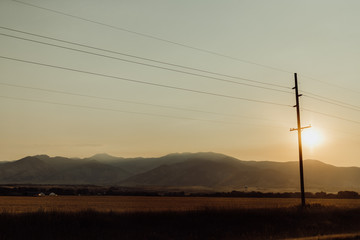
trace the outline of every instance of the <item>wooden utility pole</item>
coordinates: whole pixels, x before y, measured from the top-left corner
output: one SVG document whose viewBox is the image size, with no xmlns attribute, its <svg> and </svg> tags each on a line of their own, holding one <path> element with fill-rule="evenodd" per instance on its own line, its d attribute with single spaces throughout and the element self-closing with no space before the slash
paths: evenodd
<svg viewBox="0 0 360 240">
<path fill-rule="evenodd" d="M 302 127 L 301 128 L 300 111 L 299 98 L 303 95 L 298 93 L 298 88 L 297 73 L 294 73 L 295 83 L 295 87 L 292 89 L 295 89 L 296 103 L 297 104 L 293 107 L 296 107 L 297 115 L 297 128 L 293 128 L 289 130 L 292 131 L 298 130 L 298 135 L 299 155 L 299 159 L 300 177 L 301 197 L 301 203 L 302 207 L 305 207 L 305 199 L 304 180 L 303 165 L 302 146 L 302 142 L 301 133 L 302 129 L 311 127 L 312 126 Z"/>
</svg>

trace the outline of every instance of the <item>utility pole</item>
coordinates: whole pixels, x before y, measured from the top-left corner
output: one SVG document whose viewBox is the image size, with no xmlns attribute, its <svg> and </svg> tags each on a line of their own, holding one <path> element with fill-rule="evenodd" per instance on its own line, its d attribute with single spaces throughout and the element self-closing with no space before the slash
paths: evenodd
<svg viewBox="0 0 360 240">
<path fill-rule="evenodd" d="M 296 103 L 297 104 L 293 107 L 296 107 L 297 115 L 297 128 L 293 128 L 289 131 L 293 131 L 297 130 L 298 134 L 299 155 L 299 159 L 300 177 L 301 197 L 301 204 L 304 209 L 305 205 L 305 199 L 304 180 L 303 165 L 302 146 L 302 142 L 301 133 L 302 129 L 309 128 L 312 126 L 301 127 L 300 113 L 299 98 L 303 95 L 298 93 L 298 88 L 297 73 L 294 73 L 295 83 L 295 87 L 292 89 L 295 89 Z"/>
</svg>

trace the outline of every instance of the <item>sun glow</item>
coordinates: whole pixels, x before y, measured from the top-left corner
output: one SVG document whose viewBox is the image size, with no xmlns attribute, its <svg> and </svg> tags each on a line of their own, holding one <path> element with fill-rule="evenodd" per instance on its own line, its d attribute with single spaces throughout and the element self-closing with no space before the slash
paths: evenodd
<svg viewBox="0 0 360 240">
<path fill-rule="evenodd" d="M 302 141 L 304 145 L 310 147 L 314 147 L 320 145 L 323 141 L 323 137 L 321 133 L 318 130 L 311 128 L 307 129 L 303 129 L 305 130 L 302 132 Z"/>
</svg>

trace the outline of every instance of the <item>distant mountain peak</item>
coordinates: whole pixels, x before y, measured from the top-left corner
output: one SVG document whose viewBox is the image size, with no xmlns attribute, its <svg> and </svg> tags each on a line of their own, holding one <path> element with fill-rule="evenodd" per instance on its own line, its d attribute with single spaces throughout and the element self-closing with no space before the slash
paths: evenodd
<svg viewBox="0 0 360 240">
<path fill-rule="evenodd" d="M 28 157 L 25 157 L 19 160 L 9 163 L 10 164 L 12 164 L 20 166 L 20 165 L 25 166 L 33 166 L 37 165 L 41 164 L 39 165 L 44 165 L 45 163 L 40 159 L 36 157 L 30 156 L 26 156 Z"/>
<path fill-rule="evenodd" d="M 37 162 L 41 161 L 38 157 L 34 156 L 27 156 L 23 158 L 13 162 L 30 162 L 32 161 Z"/>
<path fill-rule="evenodd" d="M 41 154 L 39 155 L 32 156 L 34 157 L 42 160 L 43 159 L 48 159 L 51 157 L 45 154 Z"/>
<path fill-rule="evenodd" d="M 98 160 L 102 160 L 102 161 L 106 160 L 110 160 L 119 159 L 119 157 L 117 157 L 110 155 L 106 153 L 100 153 L 96 154 L 88 158 L 89 159 Z"/>
<path fill-rule="evenodd" d="M 228 156 L 220 153 L 212 152 L 194 152 L 196 153 L 188 152 L 184 152 L 180 153 L 173 153 L 165 155 L 164 157 L 199 157 L 204 158 L 208 157 L 212 158 L 217 157 L 230 157 Z"/>
<path fill-rule="evenodd" d="M 161 157 L 149 158 L 125 158 L 112 156 L 106 153 L 99 153 L 89 158 L 77 159 L 62 157 L 50 157 L 46 155 L 29 156 L 16 161 L 0 164 L 0 184 L 16 183 L 53 184 L 83 184 L 118 185 L 128 187 L 144 186 L 157 187 L 176 187 L 203 188 L 221 191 L 241 190 L 246 186 L 255 191 L 298 191 L 298 161 L 284 162 L 256 161 L 243 161 L 217 152 L 199 152 L 195 153 L 185 152 L 183 153 L 173 153 Z M 360 191 L 360 167 L 338 167 L 315 160 L 309 159 L 304 161 L 305 181 L 307 191 L 325 191 L 336 192 L 344 189 L 349 190 Z"/>
</svg>

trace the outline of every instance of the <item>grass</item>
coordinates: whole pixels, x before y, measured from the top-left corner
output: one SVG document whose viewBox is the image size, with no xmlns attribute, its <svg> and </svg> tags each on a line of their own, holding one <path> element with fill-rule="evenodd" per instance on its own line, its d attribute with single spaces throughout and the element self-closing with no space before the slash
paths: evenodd
<svg viewBox="0 0 360 240">
<path fill-rule="evenodd" d="M 295 204 L 286 205 L 290 202 L 275 202 L 279 199 L 237 199 L 238 205 L 221 198 L 211 200 L 207 198 L 161 198 L 143 197 L 111 198 L 105 199 L 101 197 L 80 198 L 84 202 L 100 204 L 106 202 L 110 205 L 112 199 L 113 209 L 106 212 L 104 208 L 94 209 L 70 209 L 60 208 L 56 210 L 42 207 L 35 211 L 25 211 L 21 212 L 3 211 L 0 215 L 0 239 L 125 239 L 188 239 L 192 240 L 199 239 L 277 239 L 357 232 L 360 232 L 360 207 L 343 207 L 344 202 L 337 206 L 315 203 L 310 204 L 308 208 L 302 209 Z M 29 200 L 20 199 L 25 205 L 31 201 L 54 201 L 49 198 L 29 198 Z M 169 208 L 169 206 L 179 206 L 184 204 L 188 207 L 196 203 L 201 203 L 195 207 L 186 209 Z M 123 207 L 127 205 L 127 210 L 117 211 L 116 206 L 123 200 Z M 76 206 L 65 202 L 66 198 L 58 197 L 55 202 L 62 200 L 64 206 Z M 160 208 L 149 211 L 151 206 Z M 83 206 L 91 206 L 90 203 Z M 146 206 L 147 202 L 147 208 L 139 208 Z"/>
<path fill-rule="evenodd" d="M 360 230 L 360 209 L 341 209 L 340 208 L 317 206 L 302 210 L 298 207 L 269 209 L 244 209 L 232 210 L 208 209 L 188 211 L 138 212 L 119 213 L 111 212 L 99 212 L 91 210 L 76 212 L 48 212 L 42 211 L 16 214 L 6 213 L 0 214 L 0 239 L 57 239 L 279 239 L 293 237 L 299 237 L 338 233 L 354 232 Z"/>
<path fill-rule="evenodd" d="M 91 209 L 101 212 L 107 212 L 111 211 L 116 212 L 140 212 L 177 211 L 183 211 L 196 210 L 206 208 L 210 208 L 231 209 L 229 210 L 240 209 L 269 208 L 283 208 L 297 206 L 301 200 L 294 198 L 232 198 L 210 197 L 152 197 L 130 196 L 68 196 L 46 197 L 10 197 L 2 196 L 0 199 L 0 212 L 22 213 L 25 212 L 35 212 L 40 209 L 44 211 L 81 211 Z M 360 199 L 308 199 L 307 202 L 311 204 L 320 204 L 324 206 L 334 206 L 342 208 L 360 208 Z"/>
</svg>

